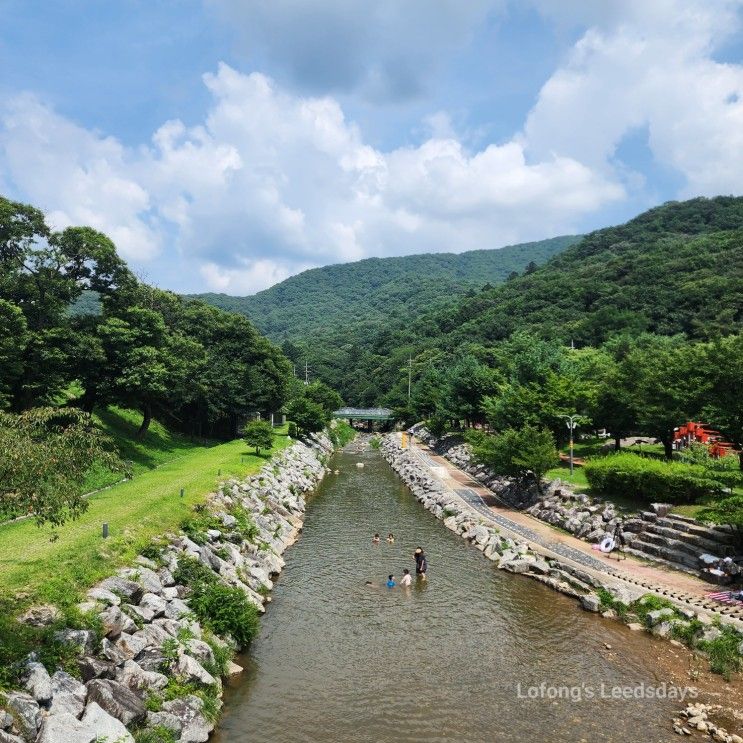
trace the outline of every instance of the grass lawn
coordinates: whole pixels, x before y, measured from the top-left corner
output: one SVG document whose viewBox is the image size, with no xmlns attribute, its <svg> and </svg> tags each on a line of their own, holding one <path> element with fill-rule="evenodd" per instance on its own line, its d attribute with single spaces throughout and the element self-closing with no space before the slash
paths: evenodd
<svg viewBox="0 0 743 743">
<path fill-rule="evenodd" d="M 91 496 L 88 511 L 78 520 L 57 529 L 57 539 L 51 540 L 49 528 L 39 528 L 30 519 L 0 526 L 0 612 L 12 607 L 17 610 L 35 600 L 49 601 L 61 606 L 76 602 L 87 587 L 133 559 L 151 538 L 177 527 L 193 506 L 214 490 L 220 469 L 223 476 L 243 476 L 257 471 L 270 457 L 270 452 L 257 457 L 241 440 L 221 444 L 204 446 L 170 434 L 156 425 L 151 435 L 141 443 L 128 441 L 129 449 L 122 454 L 135 462 L 133 479 Z M 286 448 L 290 443 L 285 428 L 276 430 L 272 453 Z M 125 412 L 111 411 L 119 426 L 131 425 Z M 101 535 L 103 522 L 109 523 L 110 537 L 104 541 Z M 182 487 L 186 491 L 183 499 L 178 495 Z"/>
</svg>

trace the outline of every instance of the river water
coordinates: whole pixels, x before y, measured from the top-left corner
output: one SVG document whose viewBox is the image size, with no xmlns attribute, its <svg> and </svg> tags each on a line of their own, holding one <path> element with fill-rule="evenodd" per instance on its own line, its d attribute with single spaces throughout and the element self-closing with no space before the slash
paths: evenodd
<svg viewBox="0 0 743 743">
<path fill-rule="evenodd" d="M 648 688 L 664 682 L 653 662 L 654 639 L 580 610 L 575 602 L 530 579 L 498 571 L 480 552 L 452 533 L 421 507 L 377 452 L 337 454 L 332 464 L 341 474 L 328 475 L 309 504 L 303 534 L 286 555 L 287 565 L 276 585 L 271 603 L 249 654 L 238 660 L 247 670 L 227 692 L 224 713 L 214 739 L 219 743 L 358 743 L 536 741 L 617 741 L 644 743 L 674 740 L 669 719 L 681 703 L 669 700 L 617 700 L 605 698 L 614 687 Z M 420 544 L 429 556 L 429 581 L 406 590 L 384 588 L 387 574 L 415 568 L 411 552 Z M 583 700 L 522 698 L 541 683 L 569 689 Z M 395 544 L 371 545 L 372 533 L 395 532 Z M 367 579 L 380 587 L 366 587 Z"/>
</svg>

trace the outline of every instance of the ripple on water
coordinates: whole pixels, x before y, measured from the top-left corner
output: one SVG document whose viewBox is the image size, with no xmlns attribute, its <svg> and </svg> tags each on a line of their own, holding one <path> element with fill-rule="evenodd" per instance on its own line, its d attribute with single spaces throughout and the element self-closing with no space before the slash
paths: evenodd
<svg viewBox="0 0 743 743">
<path fill-rule="evenodd" d="M 342 454 L 334 462 L 342 474 L 328 477 L 310 503 L 302 539 L 289 551 L 287 567 L 277 583 L 272 603 L 246 663 L 246 677 L 228 692 L 223 718 L 215 739 L 218 743 L 391 742 L 577 740 L 641 742 L 668 741 L 667 720 L 675 705 L 661 702 L 567 701 L 535 701 L 517 698 L 517 690 L 544 681 L 555 685 L 592 686 L 658 682 L 649 651 L 653 641 L 576 609 L 576 603 L 529 579 L 497 571 L 488 560 L 426 513 L 376 452 L 362 455 Z M 400 578 L 404 566 L 413 571 L 412 551 L 421 544 L 428 552 L 430 580 L 406 591 L 382 586 L 389 572 Z M 384 536 L 394 531 L 396 543 L 371 545 L 374 531 Z M 607 653 L 604 641 L 620 650 Z M 365 586 L 365 580 L 375 580 L 376 587 Z M 363 457 L 365 468 L 354 466 Z"/>
</svg>

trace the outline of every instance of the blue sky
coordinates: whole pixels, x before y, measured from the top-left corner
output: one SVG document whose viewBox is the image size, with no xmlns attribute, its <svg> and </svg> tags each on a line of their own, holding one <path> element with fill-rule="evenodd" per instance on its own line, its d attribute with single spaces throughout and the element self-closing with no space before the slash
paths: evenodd
<svg viewBox="0 0 743 743">
<path fill-rule="evenodd" d="M 43 207 L 55 228 L 85 223 L 107 232 L 143 278 L 172 290 L 253 293 L 307 267 L 376 256 L 483 248 L 603 227 L 670 199 L 743 192 L 743 0 L 468 0 L 376 0 L 119 0 L 115 2 L 60 0 L 0 0 L 0 193 Z"/>
</svg>

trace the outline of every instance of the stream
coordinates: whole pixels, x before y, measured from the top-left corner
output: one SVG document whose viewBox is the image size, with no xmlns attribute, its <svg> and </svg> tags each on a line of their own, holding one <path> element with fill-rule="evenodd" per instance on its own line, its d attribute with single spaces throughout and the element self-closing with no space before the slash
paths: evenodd
<svg viewBox="0 0 743 743">
<path fill-rule="evenodd" d="M 246 672 L 227 688 L 222 719 L 213 738 L 217 743 L 394 742 L 588 741 L 665 742 L 677 739 L 670 729 L 670 716 L 683 705 L 672 699 L 609 699 L 612 687 L 659 687 L 663 680 L 654 664 L 653 644 L 661 641 L 580 610 L 576 602 L 528 578 L 499 571 L 483 555 L 425 511 L 376 451 L 337 453 L 330 466 L 341 471 L 327 476 L 309 503 L 302 538 L 286 553 L 287 566 L 278 580 L 259 634 L 248 653 L 237 660 Z M 424 546 L 429 559 L 429 580 L 406 589 L 384 587 L 388 573 L 399 579 L 405 566 L 414 572 L 413 549 Z M 576 698 L 547 698 L 547 689 L 537 698 L 523 698 L 542 682 Z M 383 536 L 380 546 L 370 543 L 375 531 Z M 396 535 L 394 545 L 384 541 L 389 531 Z"/>
</svg>

